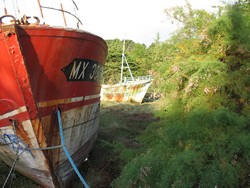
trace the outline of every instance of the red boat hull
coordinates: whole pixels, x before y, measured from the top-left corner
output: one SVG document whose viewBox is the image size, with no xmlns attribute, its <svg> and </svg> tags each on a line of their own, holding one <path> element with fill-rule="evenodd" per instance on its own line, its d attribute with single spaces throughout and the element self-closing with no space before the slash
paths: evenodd
<svg viewBox="0 0 250 188">
<path fill-rule="evenodd" d="M 69 168 L 69 163 L 61 148 L 49 150 L 32 150 L 32 148 L 45 148 L 53 146 L 57 146 L 61 144 L 59 135 L 57 119 L 55 111 L 59 107 L 62 112 L 62 119 L 65 138 L 65 144 L 77 165 L 80 165 L 89 152 L 96 138 L 99 123 L 100 85 L 103 67 L 107 53 L 107 47 L 105 42 L 99 37 L 86 32 L 45 26 L 30 26 L 10 25 L 8 26 L 0 26 L 0 113 L 0 143 L 4 145 L 0 151 L 0 159 L 6 163 L 11 165 L 15 159 L 17 151 L 20 153 L 20 158 L 16 165 L 16 169 L 43 186 L 50 187 L 58 186 L 65 187 L 73 173 L 72 168 Z M 11 120 L 15 120 L 16 124 L 13 129 Z"/>
</svg>

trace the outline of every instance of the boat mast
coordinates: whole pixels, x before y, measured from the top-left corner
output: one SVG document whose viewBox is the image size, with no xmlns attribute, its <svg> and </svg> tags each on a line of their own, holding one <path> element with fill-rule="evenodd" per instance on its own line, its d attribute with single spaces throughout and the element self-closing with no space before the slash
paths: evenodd
<svg viewBox="0 0 250 188">
<path fill-rule="evenodd" d="M 42 8 L 40 2 L 40 0 L 37 0 L 40 12 L 42 19 L 44 19 Z"/>
<path fill-rule="evenodd" d="M 123 41 L 123 46 L 122 57 L 121 70 L 120 79 L 120 83 L 124 82 L 123 81 L 123 75 L 124 63 L 125 53 L 124 55 L 125 47 L 125 38 Z"/>
<path fill-rule="evenodd" d="M 134 78 L 131 71 L 125 55 L 125 40 L 124 38 L 123 45 L 122 59 L 121 72 L 121 76 L 120 81 L 122 84 L 123 80 L 123 76 L 124 62 L 125 60 L 126 66 L 125 68 L 128 68 L 130 75 L 130 76 L 133 82 L 134 80 Z"/>
</svg>

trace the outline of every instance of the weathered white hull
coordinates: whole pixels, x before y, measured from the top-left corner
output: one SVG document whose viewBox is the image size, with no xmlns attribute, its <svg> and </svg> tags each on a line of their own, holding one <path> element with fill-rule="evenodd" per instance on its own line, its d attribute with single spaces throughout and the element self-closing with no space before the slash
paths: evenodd
<svg viewBox="0 0 250 188">
<path fill-rule="evenodd" d="M 123 102 L 127 102 L 142 103 L 143 100 L 146 93 L 148 89 L 151 84 L 151 80 L 146 80 L 144 81 L 137 81 L 112 85 L 102 85 L 101 92 L 101 101 L 110 101 Z"/>
<path fill-rule="evenodd" d="M 15 161 L 17 160 L 15 165 L 15 169 L 19 172 L 29 177 L 38 183 L 43 184 L 41 185 L 53 187 L 53 183 L 52 176 L 50 172 L 48 163 L 44 154 L 42 151 L 36 150 L 32 151 L 28 149 L 28 147 L 33 148 L 39 148 L 39 145 L 35 136 L 33 128 L 30 120 L 25 120 L 27 121 L 20 122 L 23 126 L 23 131 L 26 135 L 29 140 L 29 146 L 25 143 L 25 139 L 17 135 L 14 130 L 12 125 L 0 128 L 0 142 L 1 146 L 0 155 L 0 159 L 10 166 L 14 165 Z M 44 145 L 43 147 L 45 148 L 48 146 Z M 38 182 L 41 180 L 43 182 Z M 7 173 L 6 176 L 7 178 Z"/>
<path fill-rule="evenodd" d="M 26 176 L 32 179 L 39 184 L 48 187 L 54 187 L 55 184 L 53 179 L 57 179 L 61 187 L 68 186 L 62 182 L 67 182 L 70 176 L 74 174 L 73 169 L 69 163 L 61 147 L 56 149 L 47 150 L 49 146 L 45 143 L 39 145 L 36 135 L 37 131 L 33 129 L 34 123 L 38 126 L 42 123 L 45 127 L 49 127 L 54 122 L 50 116 L 46 116 L 41 119 L 41 123 L 38 119 L 32 121 L 28 120 L 18 123 L 22 126 L 16 129 L 19 130 L 14 130 L 12 125 L 0 128 L 0 142 L 1 146 L 0 155 L 0 159 L 11 167 L 16 159 L 15 169 Z M 62 120 L 65 145 L 76 164 L 80 165 L 87 156 L 97 136 L 99 120 L 99 102 L 74 109 L 62 112 Z M 52 131 L 53 136 L 51 141 L 49 142 L 54 143 L 53 146 L 60 146 L 60 139 L 58 134 L 54 131 Z M 49 158 L 54 160 L 50 162 L 54 170 L 51 173 L 49 162 L 45 156 L 52 155 L 54 156 Z M 54 125 L 54 130 L 58 129 L 58 125 Z"/>
</svg>

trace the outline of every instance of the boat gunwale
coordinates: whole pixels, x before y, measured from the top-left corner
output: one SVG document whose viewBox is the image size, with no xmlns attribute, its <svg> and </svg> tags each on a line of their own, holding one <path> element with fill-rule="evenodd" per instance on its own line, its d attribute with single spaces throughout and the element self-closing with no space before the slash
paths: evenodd
<svg viewBox="0 0 250 188">
<path fill-rule="evenodd" d="M 52 26 L 44 24 L 45 25 L 38 24 L 40 25 L 34 24 L 25 25 L 17 24 L 7 24 L 5 25 L 0 25 L 0 32 L 9 28 L 18 27 L 22 28 L 26 30 L 38 30 L 36 29 L 44 30 L 42 29 L 52 30 L 60 32 L 64 31 L 67 32 L 74 32 L 79 34 L 88 36 L 88 37 L 84 39 L 84 40 L 93 42 L 101 46 L 105 52 L 106 51 L 107 51 L 108 47 L 107 44 L 103 38 L 97 35 L 92 33 L 85 30 L 72 28 L 68 28 L 57 26 Z M 49 35 L 43 34 L 45 35 L 31 35 L 34 36 L 40 36 L 49 37 L 74 38 L 74 37 L 67 36 L 63 35 Z M 24 35 L 23 35 L 19 33 L 19 36 L 26 36 Z M 107 55 L 108 52 L 106 52 L 106 57 Z"/>
</svg>

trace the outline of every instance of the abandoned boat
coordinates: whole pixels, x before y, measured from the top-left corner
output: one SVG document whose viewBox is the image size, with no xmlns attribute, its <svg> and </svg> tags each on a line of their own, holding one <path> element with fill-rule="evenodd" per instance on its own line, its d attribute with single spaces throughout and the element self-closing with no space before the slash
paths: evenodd
<svg viewBox="0 0 250 188">
<path fill-rule="evenodd" d="M 75 172 L 69 159 L 70 157 L 77 168 L 84 161 L 91 149 L 96 139 L 99 124 L 100 96 L 102 73 L 107 53 L 107 45 L 103 39 L 93 34 L 77 29 L 69 29 L 61 27 L 52 27 L 45 24 L 39 24 L 39 18 L 36 17 L 36 23 L 29 24 L 29 17 L 24 16 L 22 19 L 17 19 L 13 16 L 6 14 L 0 18 L 0 110 L 0 160 L 12 167 L 16 170 L 44 187 L 68 187 L 70 179 Z M 10 23 L 5 23 L 4 19 L 10 19 Z M 63 150 L 67 148 L 69 156 Z M 60 121 L 62 126 L 60 129 Z"/>
<path fill-rule="evenodd" d="M 151 75 L 134 77 L 132 73 L 125 55 L 125 39 L 123 42 L 122 60 L 121 65 L 120 82 L 116 84 L 110 85 L 102 85 L 101 94 L 101 101 L 108 101 L 123 102 L 142 103 L 143 100 L 152 81 L 152 77 Z M 130 77 L 125 77 L 123 76 L 124 72 L 124 69 L 127 69 L 129 71 Z"/>
</svg>

